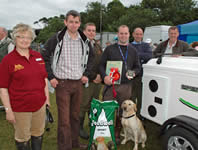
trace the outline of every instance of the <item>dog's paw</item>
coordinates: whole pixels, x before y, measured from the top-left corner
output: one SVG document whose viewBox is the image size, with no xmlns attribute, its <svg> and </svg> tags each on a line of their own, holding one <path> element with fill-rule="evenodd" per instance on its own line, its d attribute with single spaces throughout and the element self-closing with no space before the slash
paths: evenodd
<svg viewBox="0 0 198 150">
<path fill-rule="evenodd" d="M 123 139 L 121 143 L 122 145 L 125 144 L 126 144 L 126 139 Z"/>
</svg>

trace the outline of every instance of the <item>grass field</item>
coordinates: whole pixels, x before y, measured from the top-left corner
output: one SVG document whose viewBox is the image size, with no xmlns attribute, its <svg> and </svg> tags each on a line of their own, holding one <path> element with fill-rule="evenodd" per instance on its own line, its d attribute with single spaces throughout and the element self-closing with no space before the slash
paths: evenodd
<svg viewBox="0 0 198 150">
<path fill-rule="evenodd" d="M 13 136 L 14 131 L 12 125 L 8 123 L 5 119 L 5 113 L 4 111 L 0 111 L 0 150 L 16 150 L 14 140 L 14 134 Z M 56 141 L 57 133 L 57 110 L 56 106 L 55 97 L 54 95 L 50 95 L 51 104 L 51 108 L 50 109 L 53 115 L 55 122 L 52 124 L 48 124 L 47 127 L 50 128 L 50 131 L 46 131 L 44 135 L 44 139 L 43 146 L 42 150 L 57 150 L 57 139 Z M 147 136 L 148 138 L 146 143 L 146 147 L 143 149 L 142 149 L 140 144 L 139 146 L 139 150 L 158 150 L 162 150 L 159 136 L 160 126 L 147 120 L 147 121 L 143 122 L 146 127 Z M 129 141 L 126 145 L 122 145 L 118 146 L 118 150 L 133 150 L 133 142 Z M 88 132 L 88 118 L 86 121 L 85 127 Z M 87 144 L 88 144 L 88 141 L 81 139 L 80 140 L 81 142 Z"/>
</svg>

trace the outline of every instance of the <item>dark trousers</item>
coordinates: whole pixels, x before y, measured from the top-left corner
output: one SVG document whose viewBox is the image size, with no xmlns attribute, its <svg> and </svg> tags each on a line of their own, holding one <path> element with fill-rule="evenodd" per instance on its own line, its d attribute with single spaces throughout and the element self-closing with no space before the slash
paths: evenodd
<svg viewBox="0 0 198 150">
<path fill-rule="evenodd" d="M 103 92 L 103 99 L 104 101 L 109 100 L 117 100 L 117 101 L 120 107 L 123 101 L 131 98 L 131 83 L 128 83 L 126 84 L 115 85 L 115 90 L 117 93 L 117 95 L 115 99 L 113 96 L 113 87 L 111 86 L 105 86 Z"/>
<path fill-rule="evenodd" d="M 132 83 L 132 94 L 131 98 L 135 103 L 137 99 L 137 113 L 139 116 L 142 102 L 142 77 L 137 77 L 135 78 L 134 79 Z"/>
<path fill-rule="evenodd" d="M 113 88 L 112 86 L 105 86 L 103 92 L 103 99 L 104 101 L 111 100 L 116 100 L 118 103 L 120 107 L 122 103 L 125 99 L 126 100 L 130 99 L 131 95 L 131 83 L 129 83 L 125 84 L 115 85 L 115 90 L 117 93 L 117 95 L 115 99 L 113 96 L 113 92 L 112 94 Z M 120 132 L 122 127 L 121 125 L 121 121 L 122 111 L 119 107 L 118 113 L 117 111 L 116 116 L 115 133 L 115 137 L 118 141 L 116 142 L 120 143 Z"/>
<path fill-rule="evenodd" d="M 100 89 L 101 91 L 102 85 L 103 84 L 98 83 L 100 84 L 98 84 L 91 82 L 90 81 L 89 86 L 88 88 L 84 87 L 83 88 L 83 99 L 81 103 L 80 110 L 80 114 L 78 115 L 82 118 L 85 117 L 85 113 L 89 111 L 90 110 L 91 102 L 93 98 L 98 99 L 99 99 Z"/>
<path fill-rule="evenodd" d="M 82 84 L 81 80 L 58 80 L 59 82 L 58 86 L 56 88 L 56 98 L 58 113 L 58 139 L 57 137 L 58 143 L 58 150 L 72 150 L 72 148 L 75 148 L 79 146 L 79 142 L 78 138 L 79 134 L 79 118 L 80 106 L 82 95 Z"/>
</svg>

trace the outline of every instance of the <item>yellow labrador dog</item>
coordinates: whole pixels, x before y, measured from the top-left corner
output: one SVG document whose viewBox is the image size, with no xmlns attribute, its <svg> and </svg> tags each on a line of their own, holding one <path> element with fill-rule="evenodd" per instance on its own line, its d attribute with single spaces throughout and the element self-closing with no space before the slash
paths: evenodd
<svg viewBox="0 0 198 150">
<path fill-rule="evenodd" d="M 122 120 L 121 120 L 124 132 L 125 133 L 121 136 L 124 136 L 124 138 L 121 144 L 125 144 L 127 141 L 132 140 L 134 141 L 134 146 L 133 150 L 138 150 L 138 143 L 142 143 L 142 148 L 144 148 L 147 137 L 146 133 L 141 122 L 137 116 L 136 115 L 137 107 L 136 109 L 136 104 L 131 100 L 126 100 L 122 103 L 121 107 L 123 111 L 122 118 Z"/>
</svg>

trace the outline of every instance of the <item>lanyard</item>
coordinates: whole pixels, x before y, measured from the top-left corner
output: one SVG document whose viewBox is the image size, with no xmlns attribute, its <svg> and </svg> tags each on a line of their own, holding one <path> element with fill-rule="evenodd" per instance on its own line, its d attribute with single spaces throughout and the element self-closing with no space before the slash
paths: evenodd
<svg viewBox="0 0 198 150">
<path fill-rule="evenodd" d="M 120 45 L 118 45 L 120 52 L 121 55 L 123 60 L 124 60 L 125 68 L 127 72 L 127 64 L 128 50 L 128 44 L 127 46 L 127 50 L 125 54 L 125 58 L 120 47 Z"/>
</svg>

